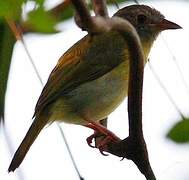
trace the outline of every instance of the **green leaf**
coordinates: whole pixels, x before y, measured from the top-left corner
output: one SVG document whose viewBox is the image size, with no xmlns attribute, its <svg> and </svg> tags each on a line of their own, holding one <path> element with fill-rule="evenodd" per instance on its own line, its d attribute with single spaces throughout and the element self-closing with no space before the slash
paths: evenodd
<svg viewBox="0 0 189 180">
<path fill-rule="evenodd" d="M 1 21 L 0 22 L 0 60 L 0 123 L 3 119 L 4 121 L 4 113 L 5 99 L 7 84 L 8 78 L 12 55 L 14 45 L 16 40 L 15 40 L 14 36 L 10 30 L 10 29 L 6 23 Z"/>
<path fill-rule="evenodd" d="M 22 5 L 24 1 L 25 0 L 0 0 L 0 17 L 5 17 L 11 19 L 16 20 L 20 18 L 20 16 L 22 9 Z"/>
<path fill-rule="evenodd" d="M 74 9 L 72 5 L 71 4 L 69 5 L 63 10 L 62 9 L 60 14 L 60 12 L 56 13 L 54 8 L 48 11 L 51 13 L 53 14 L 51 15 L 54 15 L 59 22 L 65 20 L 69 19 L 69 18 L 73 17 L 74 11 Z"/>
<path fill-rule="evenodd" d="M 41 6 L 45 5 L 44 4 L 45 0 L 35 0 L 37 4 L 39 4 Z"/>
<path fill-rule="evenodd" d="M 39 8 L 35 10 L 30 12 L 28 16 L 28 20 L 24 23 L 28 26 L 35 31 L 43 33 L 53 33 L 57 32 L 55 28 L 55 26 L 57 23 L 56 19 L 48 12 L 46 11 L 45 10 L 43 7 L 39 7 Z"/>
<path fill-rule="evenodd" d="M 168 133 L 167 136 L 169 138 L 177 143 L 188 143 L 189 141 L 189 119 L 182 119 L 184 120 L 180 121 L 174 125 Z"/>
</svg>

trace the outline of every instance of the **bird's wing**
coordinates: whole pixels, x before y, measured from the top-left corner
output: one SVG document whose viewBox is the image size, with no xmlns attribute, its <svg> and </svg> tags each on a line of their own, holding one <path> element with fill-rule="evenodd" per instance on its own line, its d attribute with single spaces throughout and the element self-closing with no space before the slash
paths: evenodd
<svg viewBox="0 0 189 180">
<path fill-rule="evenodd" d="M 110 41 L 107 35 L 100 37 L 91 37 L 88 35 L 79 41 L 64 54 L 59 60 L 57 64 L 51 73 L 47 82 L 43 89 L 35 108 L 34 116 L 42 111 L 45 107 L 53 102 L 60 96 L 70 91 L 81 84 L 98 78 L 105 74 L 121 63 L 123 61 L 123 57 L 120 57 L 122 52 L 122 47 L 120 47 L 120 42 L 109 42 Z M 114 53 L 111 52 L 114 50 Z"/>
</svg>

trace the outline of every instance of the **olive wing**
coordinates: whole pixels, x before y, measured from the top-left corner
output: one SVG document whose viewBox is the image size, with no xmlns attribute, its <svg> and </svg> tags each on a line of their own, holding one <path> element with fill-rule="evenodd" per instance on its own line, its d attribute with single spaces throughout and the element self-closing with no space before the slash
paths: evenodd
<svg viewBox="0 0 189 180">
<path fill-rule="evenodd" d="M 55 101 L 59 97 L 65 94 L 75 88 L 81 84 L 91 81 L 100 77 L 110 71 L 115 67 L 120 64 L 123 60 L 123 54 L 122 52 L 123 48 L 120 44 L 120 41 L 116 44 L 116 41 L 110 41 L 111 39 L 106 35 L 101 37 L 99 36 L 91 37 L 87 35 L 68 50 L 59 60 L 57 64 L 51 73 L 47 82 L 43 89 L 38 101 L 36 105 L 34 116 L 38 114 L 48 105 Z M 105 45 L 100 42 L 107 43 Z M 116 51 L 113 54 L 112 51 Z"/>
</svg>

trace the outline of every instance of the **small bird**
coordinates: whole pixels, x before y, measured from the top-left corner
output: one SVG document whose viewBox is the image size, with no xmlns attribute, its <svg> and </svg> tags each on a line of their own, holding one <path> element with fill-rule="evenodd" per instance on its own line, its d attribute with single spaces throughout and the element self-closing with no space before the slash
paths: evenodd
<svg viewBox="0 0 189 180">
<path fill-rule="evenodd" d="M 101 133 L 114 142 L 120 139 L 98 122 L 105 118 L 117 108 L 127 95 L 128 89 L 129 67 L 130 52 L 129 51 L 128 44 L 120 34 L 119 32 L 113 31 L 109 32 L 91 35 L 87 35 L 80 40 L 64 53 L 51 73 L 46 84 L 43 89 L 35 108 L 34 116 L 34 120 L 26 135 L 17 150 L 8 169 L 9 172 L 14 170 L 20 165 L 31 146 L 44 126 L 55 121 L 63 122 L 81 125 L 94 129 L 96 132 Z M 140 38 L 146 63 L 149 53 L 154 41 L 161 31 L 169 29 L 178 29 L 182 27 L 170 21 L 166 20 L 160 12 L 145 5 L 131 5 L 117 11 L 114 16 L 128 20 L 135 28 Z M 92 140 L 95 136 L 95 133 L 86 139 L 90 146 Z"/>
</svg>

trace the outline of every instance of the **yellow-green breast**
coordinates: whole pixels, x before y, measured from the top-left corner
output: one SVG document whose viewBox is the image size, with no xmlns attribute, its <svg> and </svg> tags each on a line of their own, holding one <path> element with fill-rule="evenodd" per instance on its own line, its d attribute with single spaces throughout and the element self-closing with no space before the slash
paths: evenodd
<svg viewBox="0 0 189 180">
<path fill-rule="evenodd" d="M 106 117 L 117 108 L 127 95 L 128 90 L 129 62 L 129 54 L 128 49 L 126 45 L 124 45 L 124 56 L 117 56 L 124 58 L 123 62 L 107 73 L 99 78 L 82 84 L 77 87 L 61 97 L 58 98 L 52 105 L 50 109 L 51 115 L 48 121 L 56 121 L 54 120 L 63 121 L 68 123 L 79 124 L 84 124 L 87 122 L 83 119 L 85 118 L 89 120 L 98 121 Z M 147 58 L 149 50 L 146 44 L 144 48 L 145 59 Z"/>
<path fill-rule="evenodd" d="M 83 118 L 84 117 L 90 120 L 97 121 L 102 119 L 106 117 L 117 108 L 127 95 L 128 81 L 128 61 L 125 61 L 108 73 L 101 77 L 95 80 L 83 84 L 71 91 L 68 95 L 61 98 L 57 100 L 54 104 L 51 112 L 53 113 L 50 119 L 53 120 L 59 120 L 70 123 L 79 124 L 84 124 L 86 123 Z"/>
</svg>

